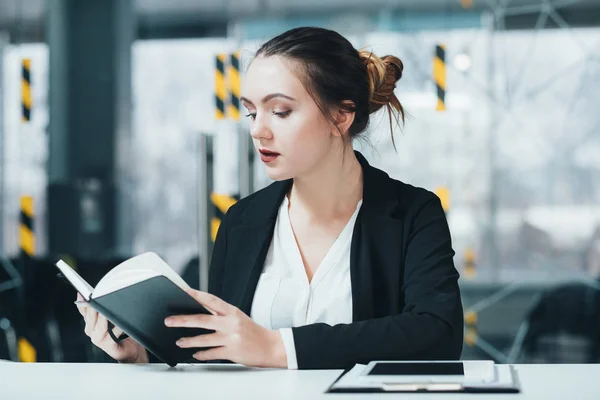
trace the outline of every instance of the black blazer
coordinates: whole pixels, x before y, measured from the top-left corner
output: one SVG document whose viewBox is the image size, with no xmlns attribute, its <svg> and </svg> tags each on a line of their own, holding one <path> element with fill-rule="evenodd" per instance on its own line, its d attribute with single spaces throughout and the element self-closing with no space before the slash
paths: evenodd
<svg viewBox="0 0 600 400">
<path fill-rule="evenodd" d="M 292 329 L 299 369 L 345 368 L 372 360 L 427 360 L 458 359 L 461 355 L 463 339 L 463 314 L 458 282 L 459 275 L 454 266 L 450 232 L 439 198 L 431 192 L 394 180 L 382 171 L 369 165 L 362 154 L 355 152 L 363 170 L 363 201 L 353 231 L 350 266 L 352 291 L 353 323 L 331 326 L 320 322 Z M 267 187 L 239 201 L 229 209 L 222 221 L 216 239 L 211 261 L 209 279 L 209 292 L 218 296 L 249 315 L 253 298 L 273 234 L 279 206 L 292 184 L 292 180 L 275 182 Z"/>
</svg>

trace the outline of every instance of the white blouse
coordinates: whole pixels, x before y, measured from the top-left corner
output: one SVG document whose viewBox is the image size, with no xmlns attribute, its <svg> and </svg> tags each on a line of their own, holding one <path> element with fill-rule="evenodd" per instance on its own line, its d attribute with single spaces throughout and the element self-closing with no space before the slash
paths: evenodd
<svg viewBox="0 0 600 400">
<path fill-rule="evenodd" d="M 279 330 L 285 346 L 289 369 L 298 369 L 293 335 L 291 328 L 319 322 L 331 325 L 352 322 L 352 301 L 350 271 L 350 252 L 353 229 L 362 201 L 357 204 L 356 210 L 319 265 L 310 283 L 309 283 L 300 252 L 295 239 L 289 217 L 288 207 L 289 201 L 286 195 L 279 209 L 273 236 L 257 286 L 253 300 L 250 316 L 254 321 L 265 328 Z"/>
</svg>

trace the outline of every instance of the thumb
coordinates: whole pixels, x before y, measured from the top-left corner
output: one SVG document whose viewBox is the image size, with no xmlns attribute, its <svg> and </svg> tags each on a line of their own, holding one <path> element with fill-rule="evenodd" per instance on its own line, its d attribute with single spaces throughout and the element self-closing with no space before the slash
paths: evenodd
<svg viewBox="0 0 600 400">
<path fill-rule="evenodd" d="M 112 329 L 113 334 L 114 332 L 115 337 L 119 338 L 123 333 L 124 331 L 118 327 L 117 326 L 113 326 L 115 327 Z"/>
<path fill-rule="evenodd" d="M 186 289 L 186 291 L 191 297 L 192 297 L 201 305 L 212 314 L 214 315 L 218 315 L 218 312 L 210 308 L 205 304 L 202 302 L 200 296 L 199 297 L 200 292 L 194 289 L 190 288 Z"/>
</svg>

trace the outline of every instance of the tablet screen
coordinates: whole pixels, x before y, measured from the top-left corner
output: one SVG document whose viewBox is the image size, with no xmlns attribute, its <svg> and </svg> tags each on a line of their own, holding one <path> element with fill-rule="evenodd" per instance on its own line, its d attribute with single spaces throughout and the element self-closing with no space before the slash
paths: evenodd
<svg viewBox="0 0 600 400">
<path fill-rule="evenodd" d="M 402 363 L 377 363 L 368 373 L 369 376 L 380 375 L 455 375 L 464 376 L 464 368 L 463 363 L 458 362 L 450 363 L 443 362 L 429 363 L 416 363 L 404 362 Z"/>
</svg>

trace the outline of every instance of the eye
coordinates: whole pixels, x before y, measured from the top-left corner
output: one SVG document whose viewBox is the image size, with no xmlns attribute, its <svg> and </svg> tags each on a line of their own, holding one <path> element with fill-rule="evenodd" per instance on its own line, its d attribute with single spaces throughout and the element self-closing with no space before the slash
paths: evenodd
<svg viewBox="0 0 600 400">
<path fill-rule="evenodd" d="M 279 116 L 277 117 L 283 118 L 281 119 L 288 117 L 291 112 L 291 110 L 287 110 L 289 111 L 277 112 L 273 111 L 273 114 Z"/>
<path fill-rule="evenodd" d="M 254 113 L 250 113 L 245 115 L 246 117 L 252 119 L 250 120 L 255 120 L 256 116 L 256 114 Z"/>
</svg>

